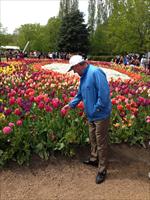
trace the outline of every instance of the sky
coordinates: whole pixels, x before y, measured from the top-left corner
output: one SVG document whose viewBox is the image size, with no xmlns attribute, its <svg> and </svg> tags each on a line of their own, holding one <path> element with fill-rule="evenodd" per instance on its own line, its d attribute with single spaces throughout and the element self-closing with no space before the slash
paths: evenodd
<svg viewBox="0 0 150 200">
<path fill-rule="evenodd" d="M 8 33 L 12 34 L 15 29 L 20 27 L 21 25 L 31 23 L 39 23 L 42 25 L 46 25 L 47 22 L 50 17 L 57 16 L 59 11 L 59 0 L 0 0 L 0 24 L 1 22 L 3 28 L 7 28 L 7 33 Z M 88 0 L 79 0 L 79 10 L 85 14 L 85 21 L 87 21 L 87 20 Z"/>
</svg>

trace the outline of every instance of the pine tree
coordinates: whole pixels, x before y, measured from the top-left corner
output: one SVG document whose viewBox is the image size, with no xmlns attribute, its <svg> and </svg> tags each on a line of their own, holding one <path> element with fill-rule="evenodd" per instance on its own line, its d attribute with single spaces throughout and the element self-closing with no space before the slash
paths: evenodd
<svg viewBox="0 0 150 200">
<path fill-rule="evenodd" d="M 86 53 L 88 52 L 89 44 L 88 35 L 89 37 L 87 26 L 84 22 L 83 13 L 78 10 L 74 10 L 76 11 L 72 11 L 63 18 L 62 23 L 60 30 L 60 34 L 58 44 L 58 50 L 61 51 L 71 53 L 80 53 L 78 52 Z"/>
</svg>

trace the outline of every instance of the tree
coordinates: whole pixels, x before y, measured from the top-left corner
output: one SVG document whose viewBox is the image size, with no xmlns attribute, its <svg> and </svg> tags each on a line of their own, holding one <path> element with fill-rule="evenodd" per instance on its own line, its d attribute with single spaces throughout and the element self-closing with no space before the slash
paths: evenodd
<svg viewBox="0 0 150 200">
<path fill-rule="evenodd" d="M 63 19 L 62 22 L 60 29 L 60 33 L 59 37 L 58 46 L 59 51 L 61 51 L 73 53 L 77 52 L 88 53 L 89 43 L 88 37 L 89 35 L 88 31 L 86 23 L 85 25 L 84 22 L 83 13 L 78 10 L 75 10 L 66 15 Z"/>
<path fill-rule="evenodd" d="M 133 51 L 137 51 L 136 50 L 140 53 L 144 53 L 146 51 L 150 50 L 150 1 L 148 0 L 128 0 L 127 9 L 128 12 L 126 14 L 127 19 L 129 23 L 129 28 L 131 31 L 132 36 L 134 41 L 134 47 Z"/>
<path fill-rule="evenodd" d="M 59 38 L 59 29 L 60 31 L 61 20 L 57 17 L 58 18 L 53 17 L 49 19 L 47 24 L 45 28 L 45 44 L 47 51 L 55 51 L 57 50 L 57 46 Z"/>
<path fill-rule="evenodd" d="M 103 4 L 102 0 L 98 0 L 97 9 L 96 23 L 97 25 L 98 27 L 98 25 L 103 23 L 103 19 L 102 15 L 103 11 Z"/>
<path fill-rule="evenodd" d="M 0 21 L 0 34 L 6 34 L 7 30 L 6 32 L 6 27 L 5 29 Z"/>
<path fill-rule="evenodd" d="M 102 0 L 97 0 L 97 8 L 96 23 L 97 27 L 100 23 L 101 24 L 105 23 L 109 16 L 109 14 L 111 7 L 110 9 L 110 4 L 109 0 L 104 0 L 106 1 Z"/>
<path fill-rule="evenodd" d="M 60 0 L 59 9 L 59 14 L 58 15 L 61 20 L 64 16 L 64 11 L 63 7 L 64 9 L 63 0 Z"/>
<path fill-rule="evenodd" d="M 78 0 L 72 0 L 71 6 L 71 10 L 75 10 L 73 11 L 78 10 L 79 3 Z"/>
<path fill-rule="evenodd" d="M 70 10 L 71 12 L 71 7 L 72 3 L 71 5 L 72 2 L 69 0 L 60 0 L 59 15 L 58 15 L 61 20 L 64 16 L 65 18 L 65 15 L 69 14 Z"/>
<path fill-rule="evenodd" d="M 34 50 L 43 51 L 45 50 L 44 44 L 45 46 L 44 39 L 45 38 L 44 31 L 44 26 L 40 26 L 40 24 L 23 24 L 25 25 L 21 25 L 21 26 L 18 30 L 17 28 L 18 40 L 18 44 L 21 48 L 22 49 L 24 48 L 25 44 L 29 41 L 30 41 L 30 45 L 28 46 L 28 50 L 30 51 Z"/>
<path fill-rule="evenodd" d="M 88 25 L 90 30 L 91 36 L 94 32 L 95 28 L 95 20 L 96 6 L 96 0 L 89 0 L 88 9 Z"/>
<path fill-rule="evenodd" d="M 16 38 L 14 34 L 12 35 L 13 34 L 8 34 L 7 32 L 7 28 L 4 28 L 0 22 L 0 46 L 11 45 L 16 45 L 16 39 L 15 41 Z"/>
<path fill-rule="evenodd" d="M 107 34 L 107 28 L 106 24 L 99 24 L 96 29 L 94 33 L 92 39 L 91 37 L 90 53 L 93 55 L 109 55 L 111 54 L 111 50 L 110 46 L 107 41 L 108 41 Z"/>
<path fill-rule="evenodd" d="M 113 52 L 116 53 L 133 52 L 142 53 L 150 48 L 149 36 L 150 30 L 150 15 L 149 11 L 150 7 L 150 1 L 148 0 L 125 0 L 127 1 L 120 0 L 118 4 L 118 0 L 112 0 L 113 4 L 113 9 L 111 17 L 109 18 L 108 25 L 108 38 L 110 46 L 112 46 Z"/>
</svg>

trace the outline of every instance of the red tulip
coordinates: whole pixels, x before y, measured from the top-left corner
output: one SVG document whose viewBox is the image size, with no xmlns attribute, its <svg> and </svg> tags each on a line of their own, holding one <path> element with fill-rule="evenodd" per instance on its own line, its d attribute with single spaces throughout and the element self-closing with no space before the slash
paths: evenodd
<svg viewBox="0 0 150 200">
<path fill-rule="evenodd" d="M 14 97 L 11 97 L 9 100 L 9 104 L 12 105 L 14 105 L 16 101 Z"/>
<path fill-rule="evenodd" d="M 118 106 L 117 104 L 117 109 L 120 111 L 124 110 L 123 109 L 123 107 L 120 103 Z"/>
<path fill-rule="evenodd" d="M 84 108 L 84 105 L 82 101 L 76 106 L 81 110 L 85 109 Z"/>
<path fill-rule="evenodd" d="M 20 116 L 22 113 L 20 109 L 18 108 L 17 107 L 14 111 L 14 114 Z"/>
<path fill-rule="evenodd" d="M 126 107 L 129 111 L 131 108 L 131 104 L 126 104 L 125 108 Z"/>
<path fill-rule="evenodd" d="M 116 99 L 114 97 L 111 101 L 114 106 L 116 103 Z"/>
<path fill-rule="evenodd" d="M 8 109 L 5 110 L 4 113 L 6 116 L 10 115 L 12 112 L 12 110 L 8 108 Z"/>
<path fill-rule="evenodd" d="M 30 96 L 29 99 L 31 102 L 34 102 L 34 96 Z"/>
</svg>

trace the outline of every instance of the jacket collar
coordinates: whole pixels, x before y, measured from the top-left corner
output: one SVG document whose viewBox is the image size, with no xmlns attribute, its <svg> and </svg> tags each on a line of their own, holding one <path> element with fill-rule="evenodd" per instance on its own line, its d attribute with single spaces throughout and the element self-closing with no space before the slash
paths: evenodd
<svg viewBox="0 0 150 200">
<path fill-rule="evenodd" d="M 87 67 L 83 70 L 83 73 L 81 77 L 82 78 L 85 76 L 88 70 L 90 65 L 88 63 Z"/>
</svg>

